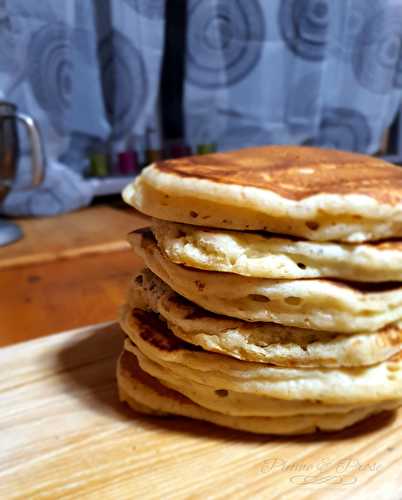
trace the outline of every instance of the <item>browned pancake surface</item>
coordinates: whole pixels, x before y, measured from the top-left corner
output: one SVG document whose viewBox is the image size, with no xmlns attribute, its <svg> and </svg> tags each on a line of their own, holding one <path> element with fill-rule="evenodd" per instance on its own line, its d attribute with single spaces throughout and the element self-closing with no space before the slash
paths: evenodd
<svg viewBox="0 0 402 500">
<path fill-rule="evenodd" d="M 175 336 L 168 327 L 165 321 L 162 321 L 155 313 L 134 308 L 131 313 L 133 318 L 137 325 L 140 337 L 146 342 L 161 351 L 165 351 L 169 352 L 181 350 L 198 351 L 203 351 L 200 347 L 189 343 Z"/>
<path fill-rule="evenodd" d="M 126 373 L 129 377 L 137 379 L 141 383 L 149 387 L 150 387 L 160 395 L 177 401 L 183 404 L 192 402 L 187 397 L 163 385 L 156 379 L 142 370 L 139 365 L 136 356 L 130 352 L 124 350 L 121 355 L 120 362 L 121 370 Z"/>
<path fill-rule="evenodd" d="M 289 199 L 298 200 L 321 193 L 336 194 L 365 194 L 381 202 L 394 205 L 402 201 L 402 169 L 377 158 L 359 154 L 327 149 L 296 146 L 267 146 L 256 148 L 247 148 L 232 152 L 217 153 L 208 155 L 194 156 L 157 162 L 156 166 L 158 170 L 181 177 L 192 177 L 227 184 L 258 187 L 269 190 Z"/>
</svg>

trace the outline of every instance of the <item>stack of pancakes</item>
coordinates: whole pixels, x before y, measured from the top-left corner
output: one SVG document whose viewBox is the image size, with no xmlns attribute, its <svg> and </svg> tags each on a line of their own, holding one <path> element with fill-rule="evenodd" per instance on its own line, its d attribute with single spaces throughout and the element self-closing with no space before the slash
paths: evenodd
<svg viewBox="0 0 402 500">
<path fill-rule="evenodd" d="M 314 148 L 271 146 L 160 162 L 150 166 L 124 191 L 124 200 L 152 218 L 151 225 L 128 236 L 135 251 L 143 258 L 146 268 L 133 279 L 120 320 L 127 337 L 117 370 L 120 398 L 138 411 L 161 415 L 170 414 L 183 415 L 257 433 L 294 434 L 342 429 L 375 413 L 398 408 L 402 399 L 402 242 L 395 238 L 402 236 L 402 170 L 383 161 L 362 155 Z"/>
</svg>

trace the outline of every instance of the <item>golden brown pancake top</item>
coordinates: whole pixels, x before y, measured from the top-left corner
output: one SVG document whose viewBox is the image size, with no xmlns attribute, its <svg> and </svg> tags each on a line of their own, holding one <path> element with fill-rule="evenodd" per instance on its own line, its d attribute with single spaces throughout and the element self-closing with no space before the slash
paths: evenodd
<svg viewBox="0 0 402 500">
<path fill-rule="evenodd" d="M 181 177 L 190 177 L 222 183 L 256 187 L 269 190 L 289 199 L 298 200 L 322 193 L 343 194 L 365 194 L 379 201 L 393 205 L 402 201 L 402 169 L 380 159 L 359 154 L 328 149 L 298 146 L 267 146 L 255 148 L 246 148 L 236 151 L 188 157 L 157 162 L 156 166 L 158 170 Z"/>
</svg>

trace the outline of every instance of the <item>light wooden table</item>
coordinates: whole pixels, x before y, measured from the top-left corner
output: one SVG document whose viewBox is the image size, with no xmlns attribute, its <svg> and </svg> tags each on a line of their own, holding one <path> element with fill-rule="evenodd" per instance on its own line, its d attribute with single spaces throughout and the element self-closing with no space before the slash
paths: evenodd
<svg viewBox="0 0 402 500">
<path fill-rule="evenodd" d="M 72 498 L 147 500 L 151 499 L 290 500 L 310 499 L 397 500 L 402 499 L 401 452 L 402 420 L 389 414 L 380 415 L 342 432 L 300 437 L 279 437 L 253 435 L 182 418 L 160 418 L 137 415 L 118 401 L 115 378 L 115 363 L 123 342 L 123 336 L 115 324 L 59 334 L 0 349 L 0 362 L 3 375 L 0 380 L 0 496 L 2 500 L 17 498 L 22 500 Z"/>
<path fill-rule="evenodd" d="M 116 206 L 100 205 L 52 218 L 24 219 L 19 221 L 25 233 L 24 239 L 12 245 L 0 248 L 0 346 L 86 325 L 116 319 L 118 306 L 122 303 L 130 277 L 142 266 L 140 259 L 130 250 L 125 238 L 128 232 L 147 224 L 147 219 L 136 211 L 117 204 Z"/>
</svg>

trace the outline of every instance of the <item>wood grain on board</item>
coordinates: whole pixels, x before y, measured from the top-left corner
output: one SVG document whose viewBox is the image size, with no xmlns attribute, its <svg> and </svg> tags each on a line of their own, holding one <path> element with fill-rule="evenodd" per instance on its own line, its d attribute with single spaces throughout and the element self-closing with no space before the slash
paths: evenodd
<svg viewBox="0 0 402 500">
<path fill-rule="evenodd" d="M 0 381 L 0 426 L 2 430 L 0 452 L 0 498 L 26 498 L 178 499 L 253 499 L 313 498 L 322 499 L 400 499 L 402 495 L 401 456 L 402 421 L 400 416 L 384 413 L 342 432 L 301 437 L 276 437 L 252 435 L 182 418 L 163 418 L 139 416 L 118 402 L 115 379 L 115 362 L 122 345 L 123 337 L 118 327 L 112 323 L 68 332 L 0 349 L 0 363 L 3 375 Z"/>
</svg>

